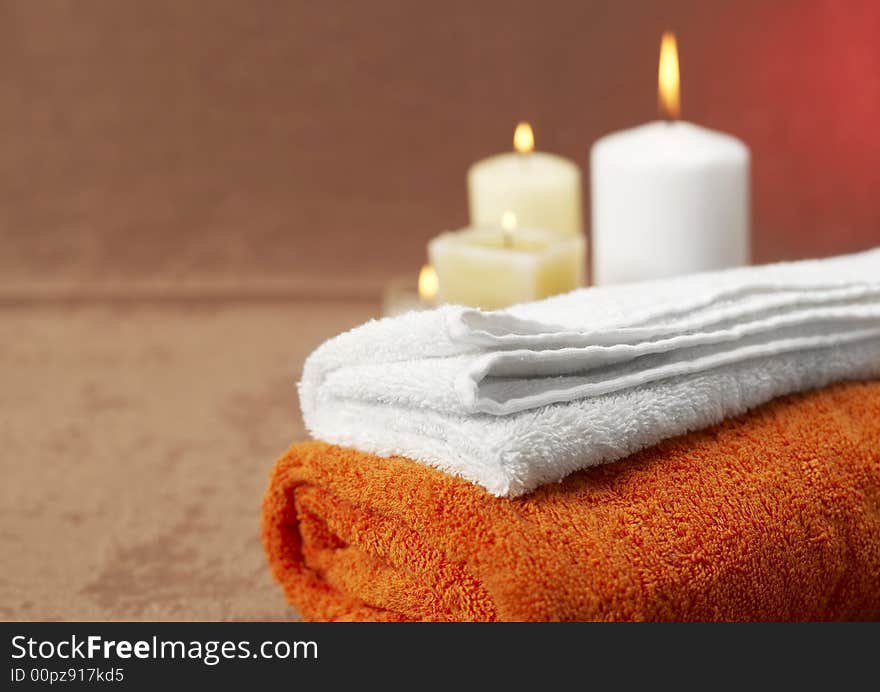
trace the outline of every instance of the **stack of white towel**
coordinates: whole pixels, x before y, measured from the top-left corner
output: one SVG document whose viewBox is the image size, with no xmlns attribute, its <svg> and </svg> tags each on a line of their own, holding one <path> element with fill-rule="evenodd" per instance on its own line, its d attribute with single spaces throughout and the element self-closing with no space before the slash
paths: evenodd
<svg viewBox="0 0 880 692">
<path fill-rule="evenodd" d="M 454 305 L 371 322 L 327 341 L 308 358 L 299 387 L 305 423 L 314 437 L 385 456 L 402 455 L 476 482 L 495 495 L 515 496 L 589 466 L 618 459 L 666 438 L 705 427 L 784 394 L 824 386 L 835 381 L 880 377 L 880 253 L 880 249 L 844 257 L 752 267 L 620 286 L 591 288 L 491 313 Z"/>
</svg>

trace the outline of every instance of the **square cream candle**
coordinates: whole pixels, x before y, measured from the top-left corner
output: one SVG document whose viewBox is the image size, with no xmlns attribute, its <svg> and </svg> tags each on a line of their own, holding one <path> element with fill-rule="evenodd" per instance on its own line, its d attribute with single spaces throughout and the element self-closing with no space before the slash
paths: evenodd
<svg viewBox="0 0 880 692">
<path fill-rule="evenodd" d="M 497 309 L 518 303 L 536 300 L 575 289 L 583 284 L 585 267 L 585 241 L 582 235 L 568 235 L 541 229 L 518 228 L 511 230 L 496 228 L 468 228 L 441 234 L 429 242 L 428 253 L 438 279 L 438 301 L 488 309 Z"/>
</svg>

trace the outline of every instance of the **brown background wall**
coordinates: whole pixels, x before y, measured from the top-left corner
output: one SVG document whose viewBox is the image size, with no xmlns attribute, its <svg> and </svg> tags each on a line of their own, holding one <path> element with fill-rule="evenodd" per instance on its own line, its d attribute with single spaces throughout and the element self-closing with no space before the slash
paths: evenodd
<svg viewBox="0 0 880 692">
<path fill-rule="evenodd" d="M 0 279 L 4 284 L 33 281 L 283 277 L 311 288 L 356 281 L 374 288 L 391 275 L 417 269 L 430 235 L 466 222 L 464 171 L 474 159 L 508 148 L 514 122 L 524 117 L 534 122 L 539 147 L 568 155 L 586 167 L 590 143 L 604 133 L 654 118 L 658 37 L 665 27 L 677 30 L 681 50 L 684 117 L 741 136 L 754 150 L 754 256 L 760 261 L 859 249 L 880 243 L 880 48 L 880 3 L 869 0 L 681 0 L 445 2 L 297 2 L 50 0 L 0 2 Z"/>
</svg>

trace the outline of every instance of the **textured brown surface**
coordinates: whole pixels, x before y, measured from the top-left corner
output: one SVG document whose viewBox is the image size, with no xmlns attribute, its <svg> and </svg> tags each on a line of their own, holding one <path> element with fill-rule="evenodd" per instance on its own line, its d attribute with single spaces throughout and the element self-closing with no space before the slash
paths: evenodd
<svg viewBox="0 0 880 692">
<path fill-rule="evenodd" d="M 827 620 L 880 619 L 880 382 L 839 385 L 808 394 L 785 397 L 706 430 L 671 439 L 621 461 L 589 469 L 514 500 L 494 497 L 478 486 L 399 457 L 387 459 L 318 442 L 295 445 L 278 459 L 264 504 L 263 537 L 272 568 L 288 598 L 308 620 Z"/>
<path fill-rule="evenodd" d="M 219 302 L 187 303 L 5 306 L 0 309 L 0 475 L 0 619 L 191 620 L 218 619 L 285 619 L 294 617 L 270 578 L 259 542 L 259 509 L 272 459 L 293 440 L 304 435 L 293 384 L 306 354 L 320 341 L 371 316 L 374 304 Z"/>
</svg>

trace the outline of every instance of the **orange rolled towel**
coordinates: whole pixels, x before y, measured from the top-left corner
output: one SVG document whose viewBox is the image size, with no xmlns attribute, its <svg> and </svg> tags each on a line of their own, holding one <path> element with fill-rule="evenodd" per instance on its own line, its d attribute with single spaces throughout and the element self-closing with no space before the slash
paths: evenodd
<svg viewBox="0 0 880 692">
<path fill-rule="evenodd" d="M 582 471 L 516 499 L 495 498 L 480 487 L 403 458 L 384 458 L 318 442 L 294 445 L 277 461 L 263 506 L 262 534 L 270 566 L 291 604 L 308 620 L 823 620 L 880 618 L 880 382 L 841 385 L 780 399 L 709 429 L 672 439 L 618 462 Z"/>
</svg>

